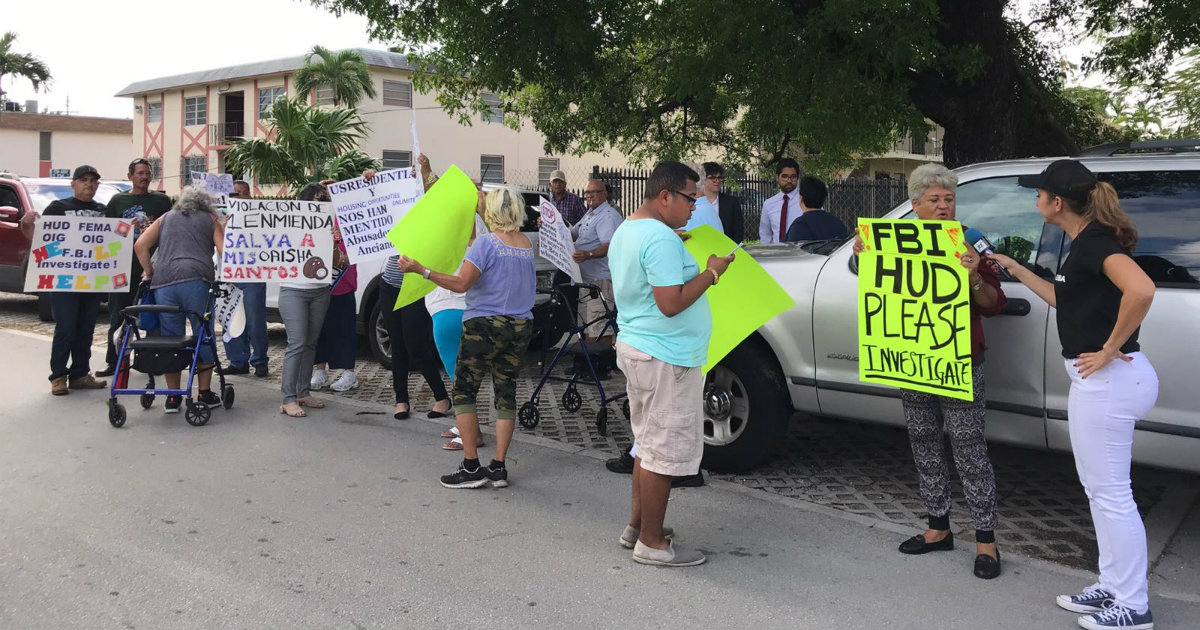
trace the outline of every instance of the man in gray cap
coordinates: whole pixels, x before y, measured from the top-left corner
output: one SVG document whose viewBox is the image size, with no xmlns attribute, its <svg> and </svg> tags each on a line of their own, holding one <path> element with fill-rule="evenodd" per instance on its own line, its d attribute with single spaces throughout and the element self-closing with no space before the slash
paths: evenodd
<svg viewBox="0 0 1200 630">
<path fill-rule="evenodd" d="M 582 199 L 578 196 L 566 190 L 567 183 L 565 173 L 561 170 L 555 170 L 551 173 L 549 186 L 551 193 L 550 200 L 565 220 L 568 226 L 573 225 L 579 221 L 587 211 Z"/>
</svg>

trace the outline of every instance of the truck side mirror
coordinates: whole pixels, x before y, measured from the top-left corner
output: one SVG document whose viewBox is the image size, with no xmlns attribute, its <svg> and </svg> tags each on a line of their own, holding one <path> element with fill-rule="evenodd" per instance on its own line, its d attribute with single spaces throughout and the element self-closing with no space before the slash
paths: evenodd
<svg viewBox="0 0 1200 630">
<path fill-rule="evenodd" d="M 18 208 L 11 206 L 0 206 L 0 221 L 11 222 L 18 222 L 20 215 L 20 211 Z"/>
</svg>

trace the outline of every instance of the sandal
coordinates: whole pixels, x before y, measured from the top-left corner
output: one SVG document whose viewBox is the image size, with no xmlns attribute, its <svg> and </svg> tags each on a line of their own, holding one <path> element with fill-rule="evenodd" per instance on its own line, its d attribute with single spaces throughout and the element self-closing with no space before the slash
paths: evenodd
<svg viewBox="0 0 1200 630">
<path fill-rule="evenodd" d="M 444 431 L 443 431 L 440 437 L 444 439 L 448 439 L 457 438 L 459 434 L 457 427 L 452 427 Z"/>
<path fill-rule="evenodd" d="M 315 409 L 320 409 L 326 407 L 325 403 L 311 396 L 299 399 L 296 401 L 302 407 L 307 407 Z"/>
<path fill-rule="evenodd" d="M 464 446 L 461 437 L 456 437 L 442 445 L 443 450 L 456 451 L 463 450 Z M 486 444 L 481 434 L 477 441 L 477 448 L 482 447 Z"/>
<path fill-rule="evenodd" d="M 296 403 L 290 403 L 280 406 L 280 412 L 294 418 L 301 418 L 307 416 L 306 412 Z M 290 405 L 296 405 L 290 409 Z"/>
</svg>

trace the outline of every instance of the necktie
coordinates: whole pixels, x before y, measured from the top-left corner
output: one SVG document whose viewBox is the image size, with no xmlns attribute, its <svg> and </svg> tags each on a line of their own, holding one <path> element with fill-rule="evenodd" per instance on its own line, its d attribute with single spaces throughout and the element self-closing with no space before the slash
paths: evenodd
<svg viewBox="0 0 1200 630">
<path fill-rule="evenodd" d="M 783 242 L 786 236 L 788 225 L 787 218 L 788 202 L 789 198 L 786 193 L 783 198 L 783 202 L 780 219 L 779 237 L 778 241 Z"/>
</svg>

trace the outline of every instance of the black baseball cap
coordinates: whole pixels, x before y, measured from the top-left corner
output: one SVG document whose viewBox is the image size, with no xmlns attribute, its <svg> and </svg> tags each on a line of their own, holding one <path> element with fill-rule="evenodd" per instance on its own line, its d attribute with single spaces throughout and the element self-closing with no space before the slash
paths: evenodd
<svg viewBox="0 0 1200 630">
<path fill-rule="evenodd" d="M 73 180 L 77 180 L 89 175 L 93 175 L 98 179 L 100 179 L 100 175 L 94 166 L 86 165 L 81 165 L 75 169 L 72 178 Z"/>
<path fill-rule="evenodd" d="M 1038 175 L 1023 175 L 1018 178 L 1018 184 L 1023 187 L 1041 189 L 1062 197 L 1081 203 L 1086 203 L 1091 192 L 1097 184 L 1097 178 L 1088 168 L 1076 160 L 1062 159 L 1053 162 Z"/>
</svg>

